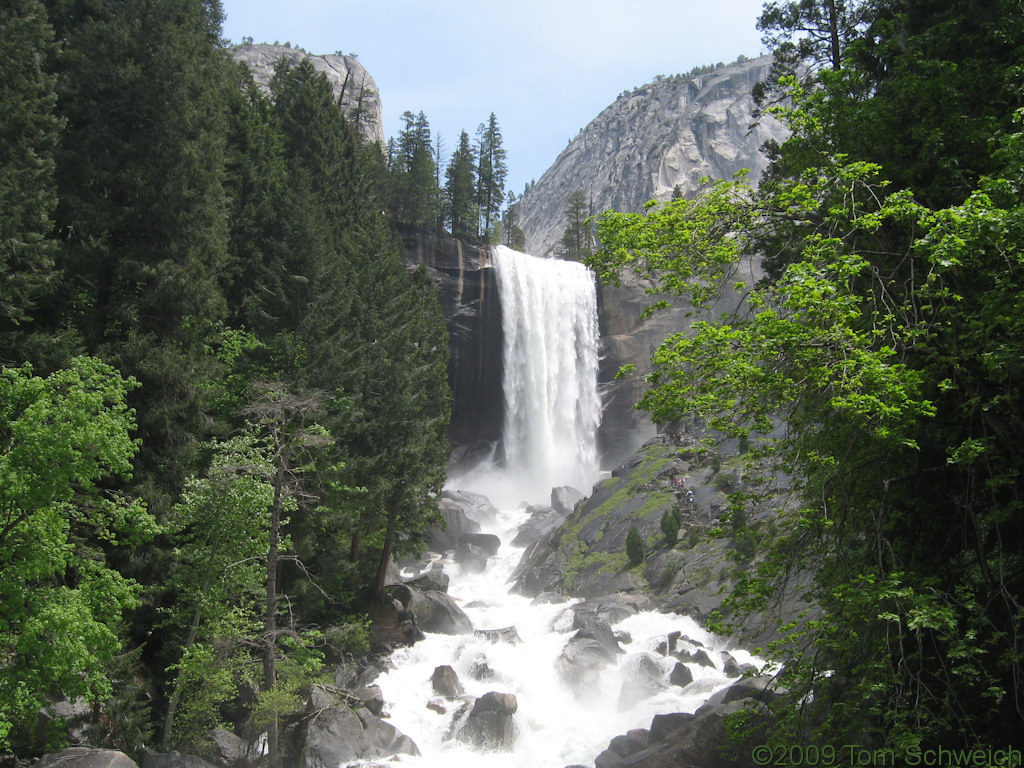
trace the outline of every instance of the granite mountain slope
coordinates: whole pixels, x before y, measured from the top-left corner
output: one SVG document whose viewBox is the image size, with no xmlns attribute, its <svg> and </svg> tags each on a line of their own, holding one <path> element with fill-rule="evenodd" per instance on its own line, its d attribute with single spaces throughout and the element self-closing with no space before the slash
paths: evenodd
<svg viewBox="0 0 1024 768">
<path fill-rule="evenodd" d="M 623 94 L 581 130 L 538 181 L 524 192 L 520 205 L 521 225 L 526 237 L 527 251 L 536 255 L 553 255 L 567 224 L 563 210 L 569 195 L 578 189 L 585 193 L 594 213 L 610 208 L 622 211 L 637 211 L 650 199 L 668 200 L 677 186 L 686 197 L 700 189 L 702 177 L 725 179 L 742 169 L 750 169 L 752 180 L 758 180 L 767 163 L 759 148 L 768 140 L 782 138 L 785 129 L 773 118 L 767 116 L 755 124 L 751 89 L 768 74 L 771 56 L 739 61 L 701 74 L 665 76 Z"/>
</svg>

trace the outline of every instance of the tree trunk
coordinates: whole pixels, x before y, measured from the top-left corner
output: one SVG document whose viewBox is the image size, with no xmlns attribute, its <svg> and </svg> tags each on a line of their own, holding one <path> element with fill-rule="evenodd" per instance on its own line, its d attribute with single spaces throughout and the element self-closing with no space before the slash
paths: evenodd
<svg viewBox="0 0 1024 768">
<path fill-rule="evenodd" d="M 393 519 L 389 519 L 387 526 L 385 542 L 379 563 L 372 593 L 375 598 L 380 598 L 383 594 L 385 583 L 387 569 L 393 548 L 394 540 L 395 525 Z"/>
<path fill-rule="evenodd" d="M 182 676 L 184 671 L 182 667 L 179 667 L 176 677 L 173 691 L 169 700 L 161 737 L 161 743 L 164 749 L 168 748 L 170 742 L 174 718 L 180 697 Z M 198 605 L 194 611 L 188 635 L 183 646 L 182 659 L 194 643 L 196 639 L 201 618 L 201 609 Z M 205 584 L 200 593 L 205 595 L 206 587 Z"/>
<path fill-rule="evenodd" d="M 267 557 L 265 615 L 264 626 L 264 641 L 265 645 L 263 661 L 264 675 L 264 691 L 271 691 L 276 684 L 276 611 L 278 555 L 280 516 L 284 478 L 283 466 L 278 468 L 275 484 L 274 498 L 271 510 L 270 532 Z M 267 737 L 268 760 L 271 768 L 276 768 L 279 762 L 277 713 L 273 712 L 268 728 Z"/>
<path fill-rule="evenodd" d="M 357 563 L 360 555 L 361 547 L 361 534 L 364 522 L 364 513 L 360 512 L 357 520 L 356 525 L 351 537 L 350 548 L 350 558 L 349 562 L 353 564 Z"/>
<path fill-rule="evenodd" d="M 840 45 L 839 28 L 839 20 L 835 0 L 826 0 L 826 8 L 828 15 L 829 30 L 830 34 L 831 63 L 833 71 L 839 71 L 842 63 L 842 53 Z"/>
</svg>

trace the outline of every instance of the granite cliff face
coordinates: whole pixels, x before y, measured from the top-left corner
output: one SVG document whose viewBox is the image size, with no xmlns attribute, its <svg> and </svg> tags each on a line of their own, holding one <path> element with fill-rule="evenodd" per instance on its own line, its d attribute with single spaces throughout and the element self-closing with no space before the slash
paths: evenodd
<svg viewBox="0 0 1024 768">
<path fill-rule="evenodd" d="M 502 315 L 495 270 L 489 266 L 489 252 L 486 246 L 474 246 L 459 240 L 415 230 L 406 230 L 401 233 L 409 267 L 424 264 L 436 282 L 450 338 L 449 380 L 453 397 L 450 437 L 453 449 L 452 460 L 458 462 L 483 452 L 501 439 L 504 416 Z"/>
<path fill-rule="evenodd" d="M 283 57 L 294 64 L 304 59 L 309 59 L 317 71 L 325 74 L 344 113 L 357 127 L 365 140 L 377 142 L 383 147 L 386 141 L 384 133 L 381 101 L 377 86 L 369 72 L 353 57 L 335 54 L 325 55 L 312 55 L 298 49 L 277 45 L 254 44 L 238 46 L 232 49 L 232 55 L 236 60 L 245 62 L 251 71 L 256 82 L 263 90 L 268 90 L 276 62 Z"/>
<path fill-rule="evenodd" d="M 693 77 L 673 75 L 623 94 L 575 137 L 539 181 L 525 192 L 520 204 L 522 225 L 529 253 L 552 256 L 567 223 L 563 211 L 569 194 L 579 189 L 586 194 L 595 213 L 611 208 L 622 211 L 638 211 L 651 199 L 669 200 L 677 186 L 684 196 L 691 197 L 701 188 L 701 178 L 725 179 L 746 168 L 755 184 L 768 163 L 759 148 L 768 140 L 785 138 L 785 129 L 770 116 L 754 125 L 752 87 L 769 72 L 770 56 L 731 64 Z M 651 286 L 626 274 L 620 287 L 603 286 L 600 296 L 602 351 L 601 380 L 604 416 L 599 436 L 603 465 L 615 467 L 655 432 L 647 417 L 632 407 L 642 393 L 643 377 L 650 371 L 650 354 L 668 334 L 686 330 L 695 319 L 686 305 L 670 300 L 675 308 L 640 323 L 639 312 L 659 297 L 644 292 Z M 614 376 L 623 364 L 636 365 L 636 376 L 618 381 Z M 760 274 L 754 261 L 743 268 L 737 279 L 749 281 Z M 717 312 L 733 311 L 736 303 L 715 308 Z"/>
<path fill-rule="evenodd" d="M 563 210 L 569 195 L 579 189 L 587 195 L 594 213 L 611 208 L 620 211 L 638 211 L 650 199 L 668 200 L 677 185 L 686 197 L 699 190 L 701 178 L 725 179 L 746 168 L 756 182 L 767 164 L 759 149 L 767 140 L 782 138 L 785 129 L 770 116 L 754 125 L 752 86 L 767 75 L 772 57 L 766 56 L 726 66 L 693 77 L 679 76 L 665 77 L 621 95 L 574 138 L 540 179 L 524 193 L 520 204 L 521 226 L 526 237 L 527 251 L 538 256 L 552 255 L 567 225 Z"/>
</svg>

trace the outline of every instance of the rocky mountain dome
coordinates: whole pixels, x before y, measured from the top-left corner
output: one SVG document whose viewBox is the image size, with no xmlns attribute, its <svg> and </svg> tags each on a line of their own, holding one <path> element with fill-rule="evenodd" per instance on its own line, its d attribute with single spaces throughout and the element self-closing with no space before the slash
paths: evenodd
<svg viewBox="0 0 1024 768">
<path fill-rule="evenodd" d="M 594 214 L 610 208 L 621 211 L 638 211 L 650 199 L 667 200 L 677 185 L 686 197 L 699 190 L 701 178 L 726 179 L 742 169 L 749 169 L 756 183 L 767 163 L 759 148 L 768 140 L 782 138 L 786 131 L 774 118 L 765 117 L 755 124 L 751 91 L 755 83 L 767 76 L 771 56 L 739 61 L 701 74 L 664 77 L 623 94 L 585 127 L 571 142 L 539 180 L 524 193 L 520 205 L 521 225 L 526 237 L 527 251 L 538 256 L 552 255 L 567 225 L 563 211 L 569 194 L 581 189 L 590 201 Z"/>
<path fill-rule="evenodd" d="M 376 84 L 367 70 L 352 56 L 335 54 L 323 55 L 312 55 L 300 49 L 277 45 L 263 44 L 249 44 L 235 47 L 231 51 L 234 59 L 246 63 L 259 87 L 267 92 L 278 59 L 284 58 L 293 63 L 306 59 L 310 60 L 316 70 L 325 74 L 344 113 L 359 130 L 365 140 L 378 142 L 381 146 L 385 146 L 381 100 Z"/>
</svg>

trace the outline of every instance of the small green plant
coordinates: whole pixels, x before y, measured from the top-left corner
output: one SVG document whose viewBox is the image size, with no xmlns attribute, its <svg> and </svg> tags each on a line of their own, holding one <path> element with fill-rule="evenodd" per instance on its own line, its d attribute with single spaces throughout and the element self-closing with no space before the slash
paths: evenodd
<svg viewBox="0 0 1024 768">
<path fill-rule="evenodd" d="M 636 526 L 631 526 L 627 534 L 625 542 L 626 553 L 629 560 L 632 565 L 636 565 L 642 562 L 645 554 L 643 541 Z"/>
<path fill-rule="evenodd" d="M 662 568 L 659 577 L 661 586 L 666 587 L 670 584 L 682 567 L 683 563 L 681 559 L 674 559 L 666 562 Z"/>
<path fill-rule="evenodd" d="M 680 528 L 680 522 L 679 511 L 675 506 L 666 510 L 663 514 L 660 523 L 661 531 L 664 536 L 666 544 L 671 547 L 675 545 L 677 541 Z"/>
<path fill-rule="evenodd" d="M 325 639 L 327 643 L 334 651 L 343 656 L 365 653 L 370 650 L 370 620 L 368 616 L 354 616 L 348 618 L 344 623 L 328 628 L 325 632 Z"/>
</svg>

